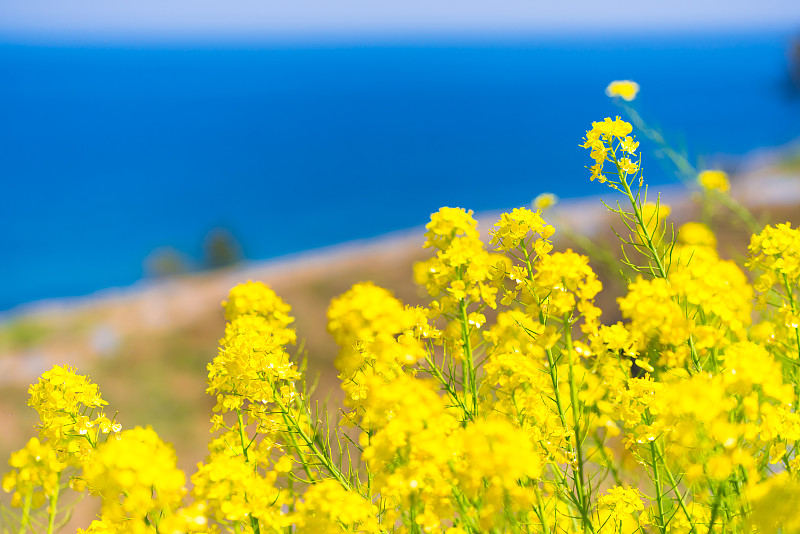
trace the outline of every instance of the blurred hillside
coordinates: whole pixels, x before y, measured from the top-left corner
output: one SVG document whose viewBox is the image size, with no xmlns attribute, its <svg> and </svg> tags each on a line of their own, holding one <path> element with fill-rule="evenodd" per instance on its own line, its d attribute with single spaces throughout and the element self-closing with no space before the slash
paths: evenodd
<svg viewBox="0 0 800 534">
<path fill-rule="evenodd" d="M 318 398 L 337 402 L 339 395 L 332 363 L 337 349 L 325 331 L 327 303 L 357 282 L 369 280 L 390 289 L 407 304 L 425 303 L 425 295 L 412 283 L 412 264 L 430 253 L 422 249 L 423 227 L 408 231 L 260 263 L 250 263 L 207 272 L 179 276 L 106 291 L 84 298 L 43 302 L 16 309 L 0 321 L 0 457 L 6 458 L 32 435 L 36 414 L 26 406 L 26 387 L 54 364 L 71 364 L 98 384 L 111 414 L 119 412 L 118 419 L 126 429 L 138 425 L 152 425 L 163 439 L 176 445 L 180 467 L 190 473 L 205 454 L 212 400 L 205 392 L 206 364 L 212 360 L 225 327 L 221 304 L 231 287 L 248 279 L 265 281 L 292 306 L 300 341 L 295 349 L 298 357 L 308 356 L 310 382 L 319 375 Z M 738 165 L 742 172 L 733 177 L 733 196 L 752 209 L 761 222 L 800 222 L 800 150 L 752 156 Z M 545 215 L 556 226 L 556 249 L 581 248 L 583 238 L 589 237 L 601 251 L 619 251 L 619 244 L 609 228 L 613 220 L 597 197 L 564 202 Z M 722 209 L 713 217 L 723 256 L 740 258 L 746 254 L 749 233 Z M 661 201 L 671 205 L 674 225 L 699 217 L 698 207 L 689 192 L 677 187 L 663 192 Z M 614 298 L 624 289 L 613 273 L 596 260 L 595 267 L 605 277 L 601 305 L 604 310 L 615 309 Z M 479 228 L 486 234 L 499 214 L 479 214 Z M 610 204 L 616 200 L 616 194 L 598 183 L 598 196 Z M 611 313 L 605 319 L 616 320 Z"/>
</svg>

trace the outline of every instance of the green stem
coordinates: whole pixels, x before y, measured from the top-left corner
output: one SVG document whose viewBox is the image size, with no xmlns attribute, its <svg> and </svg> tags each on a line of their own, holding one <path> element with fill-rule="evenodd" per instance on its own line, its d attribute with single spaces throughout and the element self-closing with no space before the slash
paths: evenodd
<svg viewBox="0 0 800 534">
<path fill-rule="evenodd" d="M 538 483 L 534 483 L 535 491 L 537 502 L 537 515 L 538 515 L 542 525 L 542 534 L 550 534 L 550 529 L 545 516 L 545 508 Z"/>
<path fill-rule="evenodd" d="M 702 365 L 699 359 L 699 355 L 696 348 L 695 343 L 694 345 L 693 335 L 690 335 L 689 339 L 690 353 L 692 362 L 695 368 L 695 372 L 700 372 L 702 369 Z"/>
<path fill-rule="evenodd" d="M 30 524 L 30 513 L 32 501 L 33 492 L 33 488 L 30 488 L 25 497 L 23 507 L 23 512 L 19 532 L 19 534 L 24 534 L 27 530 L 28 525 Z"/>
<path fill-rule="evenodd" d="M 460 519 L 465 528 L 469 532 L 482 532 L 479 526 L 469 512 L 475 507 L 459 490 L 457 486 L 453 486 L 453 496 L 461 512 Z"/>
<path fill-rule="evenodd" d="M 293 432 L 288 433 L 292 448 L 297 452 L 304 470 L 310 482 L 314 482 L 316 477 L 312 473 L 303 453 L 297 443 Z M 285 414 L 282 414 L 285 423 L 289 426 L 289 421 Z"/>
<path fill-rule="evenodd" d="M 791 285 L 786 274 L 782 272 L 782 277 L 784 288 L 786 292 L 788 300 L 790 304 L 793 315 L 797 315 L 797 307 Z M 795 335 L 795 340 L 797 345 L 798 355 L 798 359 L 800 359 L 800 327 L 794 327 Z"/>
<path fill-rule="evenodd" d="M 562 425 L 566 429 L 569 427 L 559 389 L 557 365 L 553 355 L 552 349 L 547 349 L 548 369 L 553 386 L 555 402 Z M 583 495 L 583 479 L 582 468 L 579 472 L 580 483 L 575 485 L 578 492 L 574 497 L 575 501 L 574 503 L 580 514 L 585 527 L 588 524 L 593 533 L 593 528 L 590 520 L 588 516 L 588 511 L 585 507 L 585 499 Z M 569 439 L 567 442 L 567 450 L 578 455 L 579 443 L 576 435 L 576 443 L 573 444 Z M 557 475 L 562 475 L 560 468 L 556 466 L 555 469 Z M 561 476 L 561 483 L 566 486 L 566 480 Z"/>
<path fill-rule="evenodd" d="M 59 497 L 61 487 L 60 482 L 61 474 L 59 471 L 57 478 L 57 483 L 53 494 L 49 496 L 49 516 L 47 534 L 53 534 L 55 526 L 55 522 L 57 509 L 57 505 Z"/>
<path fill-rule="evenodd" d="M 749 232 L 756 234 L 762 232 L 764 228 L 763 225 L 758 222 L 749 210 L 729 195 L 724 193 L 719 193 L 714 195 L 716 199 L 738 217 L 747 227 Z"/>
<path fill-rule="evenodd" d="M 573 417 L 573 425 L 574 440 L 573 449 L 577 463 L 576 478 L 575 482 L 584 522 L 584 529 L 594 530 L 589 519 L 590 500 L 590 496 L 586 494 L 584 484 L 585 474 L 580 423 L 581 421 L 581 411 L 579 403 L 577 387 L 574 372 L 574 364 L 573 360 L 574 352 L 571 333 L 571 321 L 568 313 L 564 319 L 564 327 L 566 347 L 568 352 L 567 356 L 568 364 L 568 374 L 570 390 L 570 399 Z"/>
<path fill-rule="evenodd" d="M 477 415 L 478 408 L 477 379 L 477 374 L 473 359 L 473 354 L 469 332 L 469 325 L 467 311 L 467 304 L 466 299 L 462 299 L 460 306 L 460 319 L 462 330 L 462 338 L 464 350 L 464 360 L 467 367 L 466 372 L 467 378 L 467 382 L 469 386 L 469 394 L 472 400 L 471 403 L 464 403 L 472 406 L 472 412 Z"/>
<path fill-rule="evenodd" d="M 717 492 L 714 497 L 708 529 L 707 534 L 711 534 L 718 515 L 723 493 L 723 484 L 725 483 L 720 483 L 717 489 Z"/>
<path fill-rule="evenodd" d="M 669 146 L 661 133 L 654 129 L 649 128 L 645 122 L 635 109 L 625 104 L 620 104 L 638 130 L 650 139 L 658 144 L 662 153 L 669 158 L 679 171 L 679 176 L 687 187 L 696 186 L 695 179 L 700 172 L 692 165 L 684 155 L 676 151 Z M 748 209 L 730 196 L 725 194 L 718 194 L 715 198 L 743 222 L 752 233 L 760 233 L 764 226 L 759 223 Z"/>
<path fill-rule="evenodd" d="M 650 444 L 650 449 L 652 462 L 651 466 L 653 470 L 653 480 L 656 494 L 656 498 L 659 517 L 659 524 L 657 525 L 660 531 L 665 534 L 667 525 L 666 524 L 661 480 L 656 451 L 656 446 L 653 440 Z"/>
<path fill-rule="evenodd" d="M 576 498 L 576 506 L 579 510 L 585 528 L 587 527 L 594 532 L 589 516 L 583 484 L 583 462 L 579 436 L 579 418 L 576 412 L 577 408 L 577 397 L 572 401 L 573 415 L 575 422 L 575 443 L 567 442 L 568 452 L 574 452 L 578 461 L 578 480 L 576 484 L 577 493 Z M 546 353 L 549 373 L 553 389 L 553 396 L 561 423 L 565 429 L 570 428 L 566 415 L 560 392 L 557 363 L 554 356 L 552 348 L 547 348 Z M 573 369 L 571 361 L 571 353 L 568 357 L 570 360 L 569 366 L 570 386 L 571 395 L 575 391 Z M 571 352 L 572 348 L 570 325 L 568 318 L 565 322 L 565 330 L 567 338 L 567 345 Z M 526 256 L 529 280 L 533 281 L 533 272 L 529 256 Z M 544 326 L 547 322 L 547 316 L 540 310 L 539 315 L 539 322 Z"/>
<path fill-rule="evenodd" d="M 555 361 L 552 349 L 547 349 L 546 352 L 548 363 L 548 369 L 550 376 L 554 394 L 554 398 L 558 412 L 562 425 L 565 429 L 570 427 L 569 426 L 563 406 L 559 389 L 559 380 L 558 375 L 557 362 Z"/>
<path fill-rule="evenodd" d="M 646 224 L 644 220 L 640 205 L 633 193 L 627 178 L 621 178 L 624 172 L 620 165 L 615 152 L 611 151 L 612 157 L 621 179 L 620 181 L 624 188 L 624 193 L 628 198 L 634 211 L 634 214 L 636 218 L 637 224 L 641 230 L 639 236 L 644 238 L 646 242 L 645 245 L 651 254 L 651 258 L 655 263 L 660 277 L 667 279 L 667 272 L 661 260 L 660 255 Z"/>
<path fill-rule="evenodd" d="M 429 366 L 429 370 L 437 379 L 445 389 L 451 399 L 455 401 L 461 409 L 467 419 L 474 421 L 475 417 L 473 413 L 470 412 L 456 391 L 444 376 L 431 357 L 430 354 L 426 353 L 425 358 Z"/>
<path fill-rule="evenodd" d="M 684 497 L 681 493 L 674 475 L 666 463 L 663 453 L 658 445 L 656 445 L 656 451 L 662 461 L 664 472 L 667 476 L 669 482 L 678 500 L 679 505 L 683 512 L 687 520 L 689 525 L 691 525 L 690 530 L 690 534 L 695 532 L 695 528 L 694 523 L 684 501 Z"/>
<path fill-rule="evenodd" d="M 615 483 L 615 485 L 622 486 L 623 482 L 619 474 L 619 470 L 615 464 L 614 459 L 608 456 L 604 446 L 605 441 L 601 439 L 599 431 L 596 431 L 594 437 L 597 448 L 604 461 L 604 466 L 608 468 L 611 473 Z"/>
<path fill-rule="evenodd" d="M 367 477 L 367 487 L 368 499 L 372 504 L 373 500 L 373 487 L 374 475 L 371 469 L 370 470 L 368 465 L 366 465 Z M 367 434 L 368 446 L 372 445 L 371 444 L 371 438 L 374 432 L 370 426 L 370 430 L 365 433 Z"/>
<path fill-rule="evenodd" d="M 250 463 L 249 452 L 248 454 L 249 446 L 245 438 L 244 424 L 242 414 L 240 409 L 237 409 L 237 414 L 238 428 L 240 440 L 244 456 L 245 456 L 245 461 L 248 465 Z"/>
<path fill-rule="evenodd" d="M 566 499 L 562 499 L 563 502 L 570 503 L 574 506 L 581 515 L 581 521 L 589 525 L 593 533 L 594 530 L 587 512 L 583 510 L 576 492 L 574 489 L 570 489 L 565 473 L 562 472 L 559 466 L 554 463 L 552 456 L 550 461 L 553 461 L 553 474 L 556 478 L 556 487 L 561 489 Z M 573 530 L 577 530 L 578 526 L 576 520 L 578 516 L 570 515 Z M 556 507 L 556 514 L 558 509 Z"/>
<path fill-rule="evenodd" d="M 313 454 L 333 477 L 337 479 L 343 487 L 349 491 L 353 488 L 347 479 L 339 469 L 335 466 L 330 458 L 320 450 L 318 445 L 313 438 L 310 437 L 301 426 L 297 420 L 282 401 L 279 392 L 274 391 L 273 398 L 276 403 L 283 414 L 288 420 L 291 427 L 290 431 L 296 432 Z"/>
<path fill-rule="evenodd" d="M 246 465 L 250 465 L 249 448 L 249 443 L 246 443 L 245 436 L 245 426 L 243 420 L 241 409 L 236 409 L 240 440 Z M 260 527 L 259 520 L 251 515 L 250 516 L 250 523 L 253 530 L 254 534 L 260 534 Z"/>
</svg>

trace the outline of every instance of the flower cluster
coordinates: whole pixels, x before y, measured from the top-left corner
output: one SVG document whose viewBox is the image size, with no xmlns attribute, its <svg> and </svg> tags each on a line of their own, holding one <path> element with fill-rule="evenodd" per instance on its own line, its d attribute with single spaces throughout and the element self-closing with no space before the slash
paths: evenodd
<svg viewBox="0 0 800 534">
<path fill-rule="evenodd" d="M 102 513 L 106 521 L 124 524 L 130 532 L 145 531 L 148 524 L 158 521 L 161 516 L 170 514 L 179 507 L 186 491 L 184 474 L 176 466 L 177 459 L 171 447 L 161 441 L 152 428 L 137 427 L 121 433 L 119 440 L 111 440 L 100 445 L 92 461 L 85 466 L 84 475 L 88 488 L 103 499 Z"/>
<path fill-rule="evenodd" d="M 493 255 L 486 251 L 477 228 L 477 222 L 472 216 L 473 212 L 457 208 L 444 207 L 431 216 L 431 220 L 428 224 L 424 247 L 436 249 L 436 256 L 415 266 L 415 276 L 417 283 L 425 286 L 431 296 L 440 299 L 433 304 L 433 309 L 442 314 L 449 315 L 462 313 L 464 308 L 470 305 L 483 303 L 490 308 L 495 308 L 497 288 L 492 284 Z"/>
<path fill-rule="evenodd" d="M 40 440 L 47 440 L 51 447 L 60 453 L 60 457 L 66 461 L 73 463 L 84 461 L 89 457 L 101 436 L 119 432 L 121 428 L 120 424 L 108 418 L 101 408 L 107 404 L 101 397 L 97 385 L 90 382 L 87 377 L 76 374 L 72 368 L 65 366 L 55 366 L 40 377 L 38 383 L 29 387 L 30 398 L 28 404 L 38 412 Z"/>
<path fill-rule="evenodd" d="M 204 503 L 204 509 L 209 518 L 222 524 L 235 525 L 242 522 L 249 523 L 251 517 L 258 518 L 263 523 L 275 526 L 288 525 L 291 519 L 280 511 L 286 500 L 275 485 L 279 472 L 273 469 L 266 472 L 263 476 L 245 461 L 243 455 L 232 455 L 228 451 L 210 455 L 207 461 L 198 465 L 198 470 L 192 477 L 193 488 L 192 493 L 196 500 Z"/>
<path fill-rule="evenodd" d="M 357 493 L 344 489 L 338 482 L 328 479 L 310 486 L 303 495 L 303 500 L 297 503 L 296 508 L 298 513 L 297 532 L 312 534 L 319 533 L 323 534 L 343 532 L 368 533 L 379 531 L 379 526 L 376 518 L 377 512 L 374 505 Z"/>
<path fill-rule="evenodd" d="M 58 491 L 59 475 L 65 469 L 66 465 L 58 459 L 58 455 L 54 449 L 47 444 L 43 444 L 35 437 L 30 439 L 24 448 L 11 454 L 9 465 L 13 468 L 3 477 L 2 486 L 5 492 L 14 491 L 11 503 L 15 506 L 21 506 L 25 498 L 30 498 L 32 506 L 37 507 L 42 505 L 46 496 L 53 495 Z"/>
<path fill-rule="evenodd" d="M 628 181 L 629 176 L 635 176 L 639 170 L 639 165 L 635 158 L 639 143 L 631 136 L 632 130 L 631 124 L 617 117 L 613 119 L 607 118 L 601 122 L 592 122 L 592 129 L 586 132 L 583 147 L 589 149 L 591 156 L 595 163 L 591 168 L 591 179 L 608 184 L 614 188 L 622 188 Z M 609 161 L 615 164 L 615 178 L 611 179 L 604 174 L 604 164 Z"/>
<path fill-rule="evenodd" d="M 300 376 L 285 349 L 285 344 L 294 342 L 297 334 L 287 326 L 294 320 L 286 314 L 290 309 L 274 292 L 263 284 L 249 282 L 233 289 L 225 305 L 228 322 L 218 355 L 208 367 L 208 385 L 207 392 L 216 396 L 217 403 L 213 410 L 221 415 L 231 411 L 244 410 L 253 418 L 260 420 L 268 427 L 273 419 L 270 407 L 276 392 L 283 402 L 290 402 L 296 393 L 293 382 Z M 215 429 L 223 426 L 221 416 L 214 419 Z"/>
<path fill-rule="evenodd" d="M 699 185 L 704 189 L 710 191 L 716 191 L 724 193 L 730 191 L 730 183 L 726 172 L 719 170 L 706 170 L 699 173 L 697 180 Z"/>
<path fill-rule="evenodd" d="M 631 80 L 618 80 L 610 83 L 606 89 L 606 95 L 610 97 L 620 97 L 624 100 L 629 101 L 633 101 L 636 97 L 640 89 L 639 84 Z"/>
</svg>

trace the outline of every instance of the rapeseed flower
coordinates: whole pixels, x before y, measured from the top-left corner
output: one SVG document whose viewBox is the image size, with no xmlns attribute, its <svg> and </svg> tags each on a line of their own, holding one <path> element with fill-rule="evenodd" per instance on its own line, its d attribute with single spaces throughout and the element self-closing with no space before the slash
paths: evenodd
<svg viewBox="0 0 800 534">
<path fill-rule="evenodd" d="M 136 428 L 120 433 L 120 438 L 108 441 L 99 446 L 92 460 L 84 468 L 84 477 L 90 490 L 101 496 L 103 517 L 114 522 L 126 522 L 130 529 L 138 528 L 163 515 L 169 515 L 179 507 L 186 492 L 184 473 L 175 466 L 177 461 L 173 448 L 161 441 L 151 427 Z"/>
<path fill-rule="evenodd" d="M 617 80 L 611 82 L 606 89 L 606 95 L 610 97 L 620 97 L 627 101 L 633 101 L 636 97 L 640 89 L 639 83 L 629 80 Z"/>
<path fill-rule="evenodd" d="M 2 480 L 2 487 L 5 492 L 14 491 L 11 502 L 13 506 L 20 507 L 27 496 L 31 495 L 34 508 L 40 506 L 46 497 L 53 495 L 58 491 L 60 473 L 66 468 L 66 464 L 59 460 L 57 452 L 46 443 L 42 443 L 35 437 L 30 439 L 24 448 L 11 454 L 9 461 L 12 470 L 5 474 Z"/>
<path fill-rule="evenodd" d="M 705 190 L 716 191 L 724 193 L 730 191 L 730 184 L 728 176 L 726 172 L 719 170 L 706 170 L 699 173 L 697 180 L 699 185 Z"/>
<path fill-rule="evenodd" d="M 535 198 L 532 204 L 535 209 L 540 210 L 544 210 L 554 206 L 558 203 L 559 198 L 555 194 L 549 193 L 542 193 Z"/>
</svg>

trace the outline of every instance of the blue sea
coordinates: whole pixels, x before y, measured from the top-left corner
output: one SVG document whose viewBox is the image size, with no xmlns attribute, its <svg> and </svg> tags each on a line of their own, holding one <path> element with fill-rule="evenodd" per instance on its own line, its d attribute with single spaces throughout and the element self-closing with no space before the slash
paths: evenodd
<svg viewBox="0 0 800 534">
<path fill-rule="evenodd" d="M 346 45 L 156 46 L 42 46 L 0 43 L 0 311 L 37 299 L 82 295 L 107 287 L 128 285 L 144 277 L 143 261 L 155 250 L 167 245 L 200 263 L 204 236 L 214 228 L 226 228 L 241 244 L 247 259 L 263 259 L 425 224 L 431 212 L 446 204 L 484 211 L 526 205 L 541 191 L 571 198 L 605 191 L 587 179 L 588 153 L 578 145 L 592 121 L 620 113 L 603 91 L 612 79 L 634 79 L 643 86 L 635 107 L 693 158 L 740 155 L 757 148 L 782 145 L 800 136 L 800 99 L 788 89 L 786 52 L 790 35 L 773 34 L 495 40 Z M 644 175 L 653 185 L 674 182 L 677 178 L 644 147 Z"/>
</svg>

